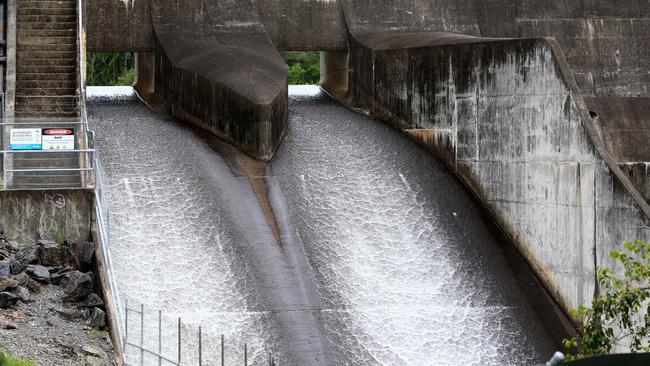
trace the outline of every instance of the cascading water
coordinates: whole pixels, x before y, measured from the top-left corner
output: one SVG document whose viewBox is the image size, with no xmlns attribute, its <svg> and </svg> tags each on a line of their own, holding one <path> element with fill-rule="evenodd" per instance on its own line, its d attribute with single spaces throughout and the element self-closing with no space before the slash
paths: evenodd
<svg viewBox="0 0 650 366">
<path fill-rule="evenodd" d="M 257 361 L 265 357 L 261 350 L 275 349 L 282 365 L 527 365 L 539 363 L 552 354 L 556 345 L 545 324 L 534 311 L 522 285 L 473 199 L 441 162 L 394 129 L 345 109 L 313 88 L 290 88 L 290 125 L 285 141 L 267 171 L 268 194 L 283 238 L 281 247 L 275 240 L 247 178 L 218 153 L 205 134 L 147 110 L 143 104 L 133 100 L 89 102 L 92 124 L 96 128 L 111 212 L 111 248 L 120 299 L 130 298 L 195 325 L 202 324 L 209 335 L 224 333 L 232 344 L 247 342 L 258 350 Z M 228 364 L 241 364 L 241 349 L 229 349 Z"/>
</svg>

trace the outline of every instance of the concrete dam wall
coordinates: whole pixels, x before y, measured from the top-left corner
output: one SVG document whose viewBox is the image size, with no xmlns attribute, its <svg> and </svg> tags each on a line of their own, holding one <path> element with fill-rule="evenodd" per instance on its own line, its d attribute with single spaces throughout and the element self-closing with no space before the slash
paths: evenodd
<svg viewBox="0 0 650 366">
<path fill-rule="evenodd" d="M 601 142 L 595 141 L 589 131 L 595 128 L 584 103 L 571 86 L 570 74 L 558 62 L 558 46 L 551 40 L 483 40 L 467 38 L 449 39 L 441 35 L 442 44 L 433 47 L 401 49 L 382 48 L 386 41 L 378 37 L 358 37 L 360 51 L 351 54 L 351 63 L 357 68 L 375 71 L 366 78 L 351 81 L 351 104 L 369 109 L 370 113 L 407 132 L 442 157 L 499 220 L 502 227 L 531 263 L 558 301 L 567 309 L 589 301 L 594 293 L 594 265 L 609 265 L 608 252 L 619 248 L 624 241 L 650 237 L 643 201 L 628 180 L 624 181 L 616 163 L 603 159 Z"/>
<path fill-rule="evenodd" d="M 611 264 L 608 253 L 627 240 L 649 239 L 648 162 L 646 143 L 650 138 L 646 115 L 650 98 L 650 52 L 650 7 L 645 0 L 599 1 L 468 0 L 306 1 L 266 0 L 235 2 L 89 0 L 87 6 L 89 50 L 139 50 L 137 91 L 154 107 L 212 132 L 259 160 L 269 161 L 276 155 L 288 128 L 286 68 L 276 49 L 301 49 L 324 50 L 323 86 L 340 100 L 404 131 L 438 154 L 489 210 L 565 311 L 589 300 L 596 289 L 594 267 Z"/>
</svg>

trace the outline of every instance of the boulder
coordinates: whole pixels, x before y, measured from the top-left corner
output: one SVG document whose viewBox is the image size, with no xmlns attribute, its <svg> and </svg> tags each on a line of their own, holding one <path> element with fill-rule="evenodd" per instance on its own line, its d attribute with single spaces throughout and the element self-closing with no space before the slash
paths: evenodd
<svg viewBox="0 0 650 366">
<path fill-rule="evenodd" d="M 8 292 L 0 292 L 0 308 L 7 308 L 15 305 L 18 300 L 18 296 L 12 293 Z"/>
<path fill-rule="evenodd" d="M 85 307 L 89 308 L 96 307 L 103 307 L 104 303 L 101 297 L 94 293 L 91 293 L 77 305 L 80 307 Z"/>
<path fill-rule="evenodd" d="M 46 267 L 39 265 L 29 265 L 26 270 L 26 273 L 30 275 L 31 277 L 37 281 L 44 283 L 49 283 L 50 279 L 50 275 L 49 271 Z"/>
<path fill-rule="evenodd" d="M 11 274 L 17 274 L 25 270 L 28 265 L 37 263 L 39 259 L 39 246 L 33 245 L 25 248 L 21 250 L 15 255 L 11 264 Z"/>
<path fill-rule="evenodd" d="M 29 291 L 26 287 L 18 286 L 13 292 L 18 298 L 18 300 L 24 303 L 28 303 L 32 301 L 32 299 Z"/>
<path fill-rule="evenodd" d="M 102 349 L 96 346 L 91 344 L 88 344 L 82 347 L 81 348 L 81 352 L 86 356 L 97 358 L 103 361 L 102 365 L 107 365 L 108 363 L 108 354 Z"/>
<path fill-rule="evenodd" d="M 67 283 L 64 289 L 64 301 L 78 301 L 83 299 L 91 293 L 93 288 L 93 281 L 92 277 L 87 274 L 77 271 L 73 271 L 75 272 L 71 272 L 68 278 Z"/>
<path fill-rule="evenodd" d="M 0 276 L 9 276 L 12 274 L 11 269 L 11 261 L 7 260 L 2 260 L 4 261 L 0 261 Z"/>
<path fill-rule="evenodd" d="M 91 311 L 88 309 L 80 309 L 64 308 L 62 309 L 54 309 L 54 311 L 60 315 L 64 319 L 69 321 L 73 321 L 79 319 L 88 319 L 91 315 Z"/>
<path fill-rule="evenodd" d="M 64 267 L 57 270 L 53 273 L 51 273 L 51 283 L 53 283 L 65 287 L 70 273 L 74 271 L 74 267 Z"/>
<path fill-rule="evenodd" d="M 39 242 L 40 248 L 40 263 L 45 266 L 60 266 L 63 262 L 63 258 L 61 250 L 59 246 L 56 242 L 50 241 L 46 241 L 42 242 Z"/>
<path fill-rule="evenodd" d="M 96 307 L 92 310 L 89 321 L 89 326 L 90 326 L 94 328 L 104 328 L 106 325 L 106 315 L 104 311 Z"/>
<path fill-rule="evenodd" d="M 78 269 L 85 270 L 89 268 L 92 263 L 95 248 L 94 243 L 90 242 L 82 242 L 80 243 L 70 243 L 69 248 L 70 253 L 73 258 L 76 265 Z"/>
<path fill-rule="evenodd" d="M 23 272 L 14 276 L 13 275 L 13 279 L 17 281 L 19 286 L 26 287 L 31 279 L 30 276 L 26 273 Z"/>
<path fill-rule="evenodd" d="M 26 287 L 32 292 L 35 293 L 40 293 L 42 290 L 42 288 L 40 284 L 34 280 L 30 278 Z"/>
<path fill-rule="evenodd" d="M 45 232 L 39 232 L 37 239 L 37 241 L 54 241 L 52 237 L 49 233 Z"/>
<path fill-rule="evenodd" d="M 18 283 L 19 282 L 14 279 L 6 277 L 0 277 L 0 291 L 12 290 L 18 287 Z"/>
</svg>

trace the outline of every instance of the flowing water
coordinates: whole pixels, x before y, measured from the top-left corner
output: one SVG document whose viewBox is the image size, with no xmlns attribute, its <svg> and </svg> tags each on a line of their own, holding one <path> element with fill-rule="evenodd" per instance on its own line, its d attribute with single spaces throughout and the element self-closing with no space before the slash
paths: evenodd
<svg viewBox="0 0 650 366">
<path fill-rule="evenodd" d="M 221 352 L 214 340 L 223 332 L 227 341 L 227 364 L 243 364 L 241 345 L 246 342 L 251 346 L 253 362 L 263 362 L 266 350 L 273 350 L 282 365 L 539 365 L 551 355 L 557 343 L 546 326 L 554 319 L 541 319 L 527 293 L 534 284 L 524 280 L 508 252 L 513 251 L 493 230 L 468 192 L 438 159 L 392 128 L 340 106 L 314 87 L 290 88 L 290 122 L 288 134 L 265 176 L 248 178 L 224 154 L 223 149 L 211 136 L 152 112 L 131 97 L 92 99 L 88 106 L 97 136 L 111 216 L 110 247 L 120 302 L 144 303 L 148 309 L 161 309 L 172 319 L 183 317 L 188 338 L 200 323 L 204 329 L 208 360 L 217 360 Z M 282 236 L 281 246 L 276 242 L 249 182 L 262 178 L 269 186 L 269 196 Z M 173 353 L 173 340 L 164 348 Z M 188 358 L 195 349 L 188 345 Z"/>
</svg>

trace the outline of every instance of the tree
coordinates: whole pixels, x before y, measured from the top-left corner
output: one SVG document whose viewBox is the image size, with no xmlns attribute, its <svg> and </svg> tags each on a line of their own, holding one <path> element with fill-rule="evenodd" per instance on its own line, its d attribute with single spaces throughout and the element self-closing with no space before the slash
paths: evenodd
<svg viewBox="0 0 650 366">
<path fill-rule="evenodd" d="M 630 352 L 650 352 L 650 243 L 635 241 L 624 244 L 625 252 L 612 251 L 610 255 L 623 267 L 623 278 L 616 276 L 611 268 L 597 267 L 597 281 L 603 294 L 595 296 L 590 307 L 582 305 L 571 312 L 574 317 L 580 320 L 582 324 L 579 330 L 579 335 L 571 339 L 566 339 L 562 342 L 567 349 L 577 349 L 577 355 L 568 355 L 572 359 L 610 353 L 615 345 L 625 346 L 629 343 Z"/>
</svg>

